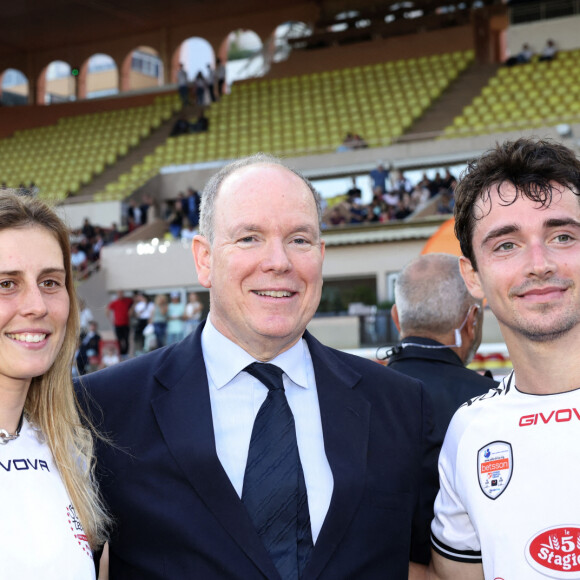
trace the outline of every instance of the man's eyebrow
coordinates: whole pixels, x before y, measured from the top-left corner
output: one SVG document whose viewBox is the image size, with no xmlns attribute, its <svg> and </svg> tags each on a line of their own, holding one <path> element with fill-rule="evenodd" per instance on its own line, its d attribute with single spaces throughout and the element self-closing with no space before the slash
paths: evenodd
<svg viewBox="0 0 580 580">
<path fill-rule="evenodd" d="M 252 224 L 248 223 L 239 225 L 232 230 L 233 235 L 242 235 L 246 233 L 259 232 L 263 231 L 263 226 L 259 224 Z M 310 224 L 300 224 L 292 229 L 291 234 L 299 233 L 304 232 L 313 235 L 319 235 L 319 229 Z"/>
<path fill-rule="evenodd" d="M 544 223 L 544 227 L 549 228 L 555 228 L 560 227 L 571 226 L 575 228 L 580 228 L 580 222 L 572 218 L 550 218 Z"/>
<path fill-rule="evenodd" d="M 64 268 L 54 267 L 48 267 L 50 268 L 45 268 L 40 271 L 40 276 L 48 275 L 53 274 L 59 274 L 66 275 L 66 271 Z M 20 270 L 12 270 L 8 271 L 0 271 L 0 275 L 5 276 L 16 276 L 20 275 L 24 272 Z"/>
<path fill-rule="evenodd" d="M 481 243 L 482 247 L 490 241 L 499 237 L 520 231 L 520 226 L 513 224 L 509 224 L 491 230 L 483 239 Z M 544 222 L 543 226 L 547 229 L 570 226 L 576 228 L 580 228 L 580 222 L 572 218 L 550 218 Z"/>
<path fill-rule="evenodd" d="M 482 247 L 490 241 L 502 236 L 514 233 L 520 231 L 521 228 L 515 224 L 508 224 L 491 230 L 483 239 L 481 243 Z"/>
</svg>

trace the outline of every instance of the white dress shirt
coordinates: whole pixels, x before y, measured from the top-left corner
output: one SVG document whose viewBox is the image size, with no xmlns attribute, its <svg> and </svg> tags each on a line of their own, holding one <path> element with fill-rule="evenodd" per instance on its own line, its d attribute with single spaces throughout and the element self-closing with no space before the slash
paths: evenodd
<svg viewBox="0 0 580 580">
<path fill-rule="evenodd" d="M 267 387 L 250 374 L 242 371 L 247 365 L 258 361 L 215 329 L 208 317 L 201 339 L 208 380 L 217 455 L 236 492 L 241 499 L 244 475 L 254 420 L 268 393 Z M 303 469 L 307 491 L 313 541 L 316 541 L 328 510 L 333 490 L 333 476 L 325 454 L 321 418 L 312 361 L 306 342 L 302 339 L 298 343 L 269 362 L 281 368 L 284 372 L 283 379 L 287 400 L 294 416 L 299 453 Z"/>
</svg>

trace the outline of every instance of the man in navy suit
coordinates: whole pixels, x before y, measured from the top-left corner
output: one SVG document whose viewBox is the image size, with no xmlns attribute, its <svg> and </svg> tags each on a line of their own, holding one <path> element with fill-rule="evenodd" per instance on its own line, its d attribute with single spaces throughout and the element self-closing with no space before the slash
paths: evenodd
<svg viewBox="0 0 580 580">
<path fill-rule="evenodd" d="M 210 180 L 202 197 L 200 231 L 192 246 L 199 282 L 210 290 L 210 312 L 207 322 L 181 342 L 84 378 L 90 417 L 111 442 L 98 442 L 98 474 L 102 492 L 116 522 L 110 541 L 110 580 L 156 579 L 245 580 L 292 578 L 329 580 L 404 579 L 429 558 L 429 526 L 437 483 L 433 479 L 430 407 L 420 383 L 372 362 L 325 347 L 305 330 L 317 307 L 321 296 L 324 244 L 320 232 L 320 198 L 307 180 L 270 156 L 259 155 L 228 165 Z M 246 464 L 254 422 L 269 393 L 267 387 L 246 370 L 251 363 L 266 363 L 278 366 L 295 427 L 295 437 L 307 495 L 309 555 L 296 575 L 283 573 L 256 528 L 252 514 L 243 499 Z"/>
</svg>

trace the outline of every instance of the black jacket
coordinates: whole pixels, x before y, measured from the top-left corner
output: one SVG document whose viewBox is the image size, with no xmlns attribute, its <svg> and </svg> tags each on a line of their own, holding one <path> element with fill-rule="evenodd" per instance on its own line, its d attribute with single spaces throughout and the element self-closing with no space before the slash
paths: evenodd
<svg viewBox="0 0 580 580">
<path fill-rule="evenodd" d="M 388 367 L 422 381 L 428 394 L 431 398 L 434 411 L 434 435 L 439 444 L 442 444 L 447 428 L 455 411 L 465 402 L 472 398 L 486 393 L 499 383 L 488 377 L 483 376 L 465 367 L 456 353 L 449 348 L 439 348 L 435 349 L 412 346 L 405 346 L 390 357 Z M 422 344 L 430 346 L 444 346 L 438 342 L 430 339 L 418 337 L 406 337 L 404 342 Z"/>
</svg>

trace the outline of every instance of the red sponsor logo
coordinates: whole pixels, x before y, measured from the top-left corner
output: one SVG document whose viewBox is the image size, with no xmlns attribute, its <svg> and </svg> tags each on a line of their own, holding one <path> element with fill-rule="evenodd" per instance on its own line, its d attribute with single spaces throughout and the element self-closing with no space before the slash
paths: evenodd
<svg viewBox="0 0 580 580">
<path fill-rule="evenodd" d="M 559 573 L 554 577 L 563 578 L 571 577 L 578 578 L 577 574 L 580 570 L 580 527 L 574 526 L 560 526 L 545 530 L 537 534 L 528 542 L 526 554 L 529 563 L 538 571 L 548 570 Z"/>
<path fill-rule="evenodd" d="M 565 423 L 574 420 L 580 420 L 580 412 L 575 408 L 567 408 L 565 409 L 553 410 L 548 414 L 541 413 L 526 415 L 522 416 L 519 421 L 519 426 L 522 427 L 537 425 L 548 424 L 551 422 L 558 423 Z"/>
<path fill-rule="evenodd" d="M 487 462 L 481 463 L 481 473 L 485 473 L 493 471 L 498 471 L 500 470 L 509 469 L 509 459 L 505 458 Z"/>
</svg>

